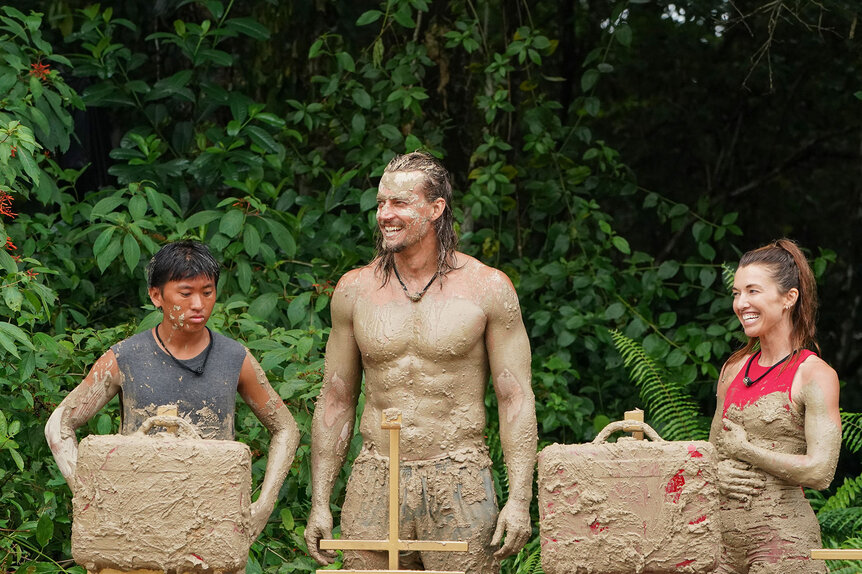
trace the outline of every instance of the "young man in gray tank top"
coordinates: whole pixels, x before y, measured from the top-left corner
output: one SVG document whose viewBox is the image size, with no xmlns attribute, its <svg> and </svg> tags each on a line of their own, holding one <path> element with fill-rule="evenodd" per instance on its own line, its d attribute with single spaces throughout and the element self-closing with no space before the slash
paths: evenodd
<svg viewBox="0 0 862 574">
<path fill-rule="evenodd" d="M 147 268 L 149 295 L 154 305 L 163 311 L 163 320 L 158 326 L 117 343 L 98 359 L 87 376 L 61 403 L 51 415 L 45 429 L 45 434 L 58 466 L 70 488 L 74 489 L 78 447 L 75 433 L 119 392 L 122 406 L 122 434 L 133 434 L 147 418 L 156 415 L 157 406 L 175 405 L 180 416 L 196 426 L 204 438 L 233 440 L 235 401 L 237 391 L 271 433 L 267 466 L 259 498 L 251 506 L 252 540 L 262 531 L 274 507 L 279 490 L 291 464 L 299 441 L 298 427 L 281 399 L 268 382 L 263 370 L 248 350 L 238 342 L 211 331 L 206 326 L 215 304 L 220 267 L 205 245 L 194 241 L 179 241 L 165 246 L 153 257 Z"/>
</svg>

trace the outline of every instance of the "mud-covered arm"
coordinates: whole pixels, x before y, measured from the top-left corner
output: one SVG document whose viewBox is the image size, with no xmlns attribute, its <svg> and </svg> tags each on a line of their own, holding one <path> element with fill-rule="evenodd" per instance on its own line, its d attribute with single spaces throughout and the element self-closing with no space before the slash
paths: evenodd
<svg viewBox="0 0 862 574">
<path fill-rule="evenodd" d="M 531 534 L 529 511 L 537 445 L 537 427 L 534 396 L 531 385 L 531 348 L 522 318 L 517 295 L 509 279 L 501 272 L 495 270 L 491 285 L 495 292 L 492 306 L 488 312 L 485 339 L 492 379 L 498 403 L 501 442 L 509 480 L 509 497 L 500 514 L 492 544 L 499 544 L 505 532 L 505 541 L 495 555 L 499 558 L 504 558 L 518 552 L 528 540 Z"/>
<path fill-rule="evenodd" d="M 292 462 L 299 442 L 299 431 L 295 420 L 269 382 L 262 368 L 248 350 L 240 372 L 237 391 L 270 433 L 270 438 L 266 470 L 258 499 L 251 505 L 252 539 L 256 538 L 264 528 L 276 502 L 278 494 Z"/>
<path fill-rule="evenodd" d="M 335 289 L 331 303 L 332 326 L 326 346 L 323 387 L 316 401 L 312 424 L 311 463 L 312 467 L 312 506 L 306 527 L 305 536 L 309 554 L 321 564 L 333 563 L 335 552 L 318 550 L 318 541 L 323 538 L 331 538 L 332 522 L 330 499 L 334 483 L 345 461 L 353 430 L 362 372 L 360 353 L 354 335 L 352 320 L 354 293 L 351 272 L 341 279 Z"/>
<path fill-rule="evenodd" d="M 113 351 L 109 350 L 97 360 L 88 374 L 78 386 L 70 392 L 50 416 L 45 428 L 45 435 L 56 462 L 67 483 L 74 494 L 78 447 L 75 430 L 85 424 L 120 391 L 120 374 Z"/>
<path fill-rule="evenodd" d="M 798 455 L 778 452 L 749 443 L 744 427 L 724 418 L 721 440 L 724 450 L 739 459 L 747 462 L 760 469 L 788 482 L 816 489 L 824 489 L 830 484 L 836 468 L 841 442 L 841 426 L 838 402 L 839 386 L 837 375 L 828 365 L 818 359 L 811 363 L 805 362 L 799 369 L 792 391 L 792 400 L 804 407 L 804 424 L 806 443 L 806 453 Z"/>
</svg>

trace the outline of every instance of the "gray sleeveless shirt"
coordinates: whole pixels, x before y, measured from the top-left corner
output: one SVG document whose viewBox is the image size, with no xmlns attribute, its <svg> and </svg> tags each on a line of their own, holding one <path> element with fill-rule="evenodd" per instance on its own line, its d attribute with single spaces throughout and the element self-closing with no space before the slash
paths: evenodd
<svg viewBox="0 0 862 574">
<path fill-rule="evenodd" d="M 159 406 L 176 404 L 179 416 L 196 426 L 204 439 L 234 440 L 234 417 L 239 374 L 246 355 L 246 348 L 236 341 L 211 331 L 213 345 L 202 374 L 198 375 L 182 367 L 159 347 L 150 329 L 122 341 L 112 346 L 121 376 L 122 434 L 127 435 L 136 431 L 147 418 L 155 415 Z M 206 354 L 205 350 L 197 356 L 183 362 L 194 370 L 202 365 Z"/>
</svg>

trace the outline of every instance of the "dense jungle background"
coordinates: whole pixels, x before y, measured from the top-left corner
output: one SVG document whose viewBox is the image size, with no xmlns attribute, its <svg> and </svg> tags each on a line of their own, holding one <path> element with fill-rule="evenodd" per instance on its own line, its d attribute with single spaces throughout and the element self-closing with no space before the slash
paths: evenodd
<svg viewBox="0 0 862 574">
<path fill-rule="evenodd" d="M 311 571 L 302 536 L 309 503 L 309 432 L 315 397 L 320 389 L 331 292 L 340 275 L 373 257 L 376 182 L 391 155 L 423 147 L 441 156 L 453 174 L 461 249 L 508 273 L 518 291 L 531 342 L 541 444 L 587 441 L 625 410 L 640 406 L 665 439 L 706 438 L 718 368 L 741 340 L 728 289 L 739 253 L 785 235 L 805 246 L 818 276 L 822 309 L 819 323 L 822 354 L 841 376 L 845 448 L 831 489 L 807 493 L 820 519 L 826 547 L 862 548 L 862 319 L 862 241 L 862 48 L 859 4 L 853 0 L 690 0 L 566 1 L 534 0 L 236 1 L 232 0 L 103 2 L 14 0 L 0 10 L 0 299 L 0 571 L 83 573 L 70 556 L 71 497 L 43 439 L 43 427 L 51 411 L 109 345 L 159 321 L 146 295 L 144 265 L 163 242 L 185 237 L 203 239 L 225 265 L 211 327 L 243 342 L 255 353 L 305 433 L 271 521 L 251 550 L 248 573 Z M 248 409 L 239 407 L 236 435 L 253 449 L 256 485 L 265 469 L 267 435 Z M 504 572 L 540 572 L 538 531 L 522 553 L 504 564 Z M 487 397 L 496 487 L 506 496 L 493 393 Z M 115 402 L 79 434 L 116 432 L 119 418 Z M 832 562 L 833 572 L 862 572 L 860 562 Z M 332 507 L 338 512 L 347 471 L 338 481 Z"/>
</svg>

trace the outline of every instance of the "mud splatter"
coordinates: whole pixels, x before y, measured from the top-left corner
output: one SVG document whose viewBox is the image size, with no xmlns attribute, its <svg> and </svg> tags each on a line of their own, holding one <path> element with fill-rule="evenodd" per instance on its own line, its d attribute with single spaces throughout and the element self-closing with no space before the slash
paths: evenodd
<svg viewBox="0 0 862 574">
<path fill-rule="evenodd" d="M 89 436 L 80 445 L 73 506 L 72 553 L 77 562 L 93 572 L 106 568 L 125 570 L 150 569 L 161 571 L 240 571 L 245 565 L 251 540 L 249 534 L 251 478 L 249 448 L 239 443 L 230 441 L 184 440 L 162 432 L 155 436 Z M 159 528 L 153 528 L 154 517 L 160 518 Z"/>
<path fill-rule="evenodd" d="M 682 443 L 642 441 L 623 436 L 614 444 L 550 445 L 539 454 L 538 472 L 542 567 L 549 574 L 579 574 L 621 572 L 711 572 L 719 549 L 718 513 L 719 500 L 714 467 L 717 456 L 713 445 L 705 442 Z M 700 453 L 699 457 L 690 456 L 693 451 Z"/>
</svg>

